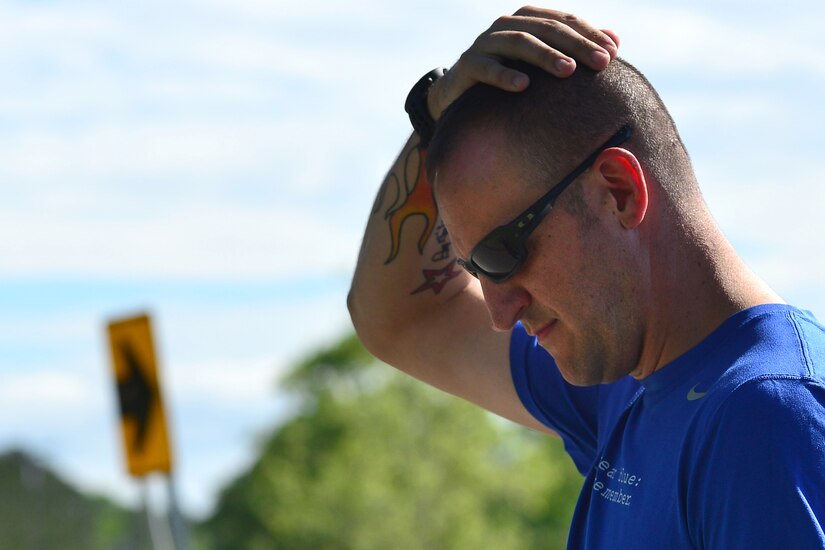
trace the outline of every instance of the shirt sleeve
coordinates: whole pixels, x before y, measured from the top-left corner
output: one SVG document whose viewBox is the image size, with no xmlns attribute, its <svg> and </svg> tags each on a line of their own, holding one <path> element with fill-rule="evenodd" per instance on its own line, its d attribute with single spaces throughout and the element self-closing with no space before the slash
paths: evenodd
<svg viewBox="0 0 825 550">
<path fill-rule="evenodd" d="M 561 375 L 553 359 L 518 323 L 513 329 L 510 350 L 511 371 L 515 388 L 524 406 L 537 419 L 560 435 L 566 450 L 573 460 L 579 472 L 585 475 L 595 459 L 597 445 L 599 386 L 589 387 L 577 387 L 566 382 Z"/>
<path fill-rule="evenodd" d="M 772 377 L 752 380 L 736 389 L 719 408 L 699 445 L 693 461 L 693 475 L 687 477 L 686 517 L 696 547 L 712 549 L 748 549 L 825 548 L 823 525 L 825 521 L 825 387 L 816 380 Z"/>
</svg>

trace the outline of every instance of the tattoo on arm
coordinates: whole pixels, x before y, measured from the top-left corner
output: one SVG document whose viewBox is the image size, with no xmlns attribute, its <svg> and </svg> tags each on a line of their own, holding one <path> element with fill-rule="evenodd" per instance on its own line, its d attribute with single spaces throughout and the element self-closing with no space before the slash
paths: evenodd
<svg viewBox="0 0 825 550">
<path fill-rule="evenodd" d="M 398 193 L 400 193 L 400 184 L 397 175 L 393 172 L 387 173 L 387 175 L 383 183 L 375 200 L 371 214 L 372 215 L 377 214 L 383 202 L 388 189 L 392 183 L 395 187 Z"/>
<path fill-rule="evenodd" d="M 403 174 L 392 171 L 386 177 L 372 211 L 373 215 L 377 214 L 391 187 L 395 189 L 395 197 L 391 205 L 384 214 L 389 226 L 391 242 L 391 250 L 384 264 L 389 264 L 397 257 L 400 251 L 401 234 L 406 221 L 414 216 L 422 216 L 425 223 L 417 243 L 419 254 L 423 255 L 425 246 L 430 238 L 434 236 L 439 248 L 431 257 L 431 261 L 437 263 L 450 260 L 445 266 L 438 269 L 422 269 L 423 282 L 410 294 L 417 294 L 430 289 L 438 295 L 448 282 L 462 272 L 456 269 L 455 258 L 451 259 L 451 245 L 446 227 L 442 221 L 438 219 L 438 210 L 431 183 L 427 179 L 424 167 L 426 151 L 415 146 L 409 150 L 403 164 Z"/>
<path fill-rule="evenodd" d="M 424 163 L 426 152 L 416 147 L 410 150 L 406 158 L 403 185 L 397 175 L 393 174 L 394 182 L 398 191 L 395 202 L 386 212 L 385 217 L 388 221 L 391 235 L 391 252 L 384 264 L 392 262 L 398 255 L 400 248 L 400 235 L 405 222 L 412 216 L 423 216 L 425 224 L 418 241 L 419 254 L 423 254 L 424 247 L 430 235 L 433 231 L 438 212 L 433 193 L 432 187 L 426 176 L 424 168 Z M 411 183 L 409 177 L 411 172 L 414 176 Z"/>
<path fill-rule="evenodd" d="M 415 294 L 431 288 L 435 294 L 439 294 L 449 280 L 459 275 L 460 271 L 454 269 L 455 263 L 455 258 L 443 268 L 435 270 L 429 269 L 424 269 L 423 272 L 425 282 L 410 293 Z"/>
<path fill-rule="evenodd" d="M 449 259 L 450 255 L 451 244 L 448 238 L 448 233 L 443 221 L 440 220 L 435 230 L 435 237 L 437 242 L 440 246 L 440 249 L 431 257 L 432 261 L 436 262 Z"/>
<path fill-rule="evenodd" d="M 435 294 L 439 294 L 449 280 L 458 276 L 461 271 L 455 269 L 456 260 L 454 257 L 446 266 L 440 269 L 425 269 L 422 271 L 425 281 L 421 285 L 411 292 L 411 294 L 416 294 L 430 288 Z M 451 245 L 446 227 L 443 222 L 439 220 L 434 235 L 437 242 L 440 246 L 440 250 L 433 254 L 432 261 L 437 262 L 450 259 L 450 253 Z"/>
</svg>

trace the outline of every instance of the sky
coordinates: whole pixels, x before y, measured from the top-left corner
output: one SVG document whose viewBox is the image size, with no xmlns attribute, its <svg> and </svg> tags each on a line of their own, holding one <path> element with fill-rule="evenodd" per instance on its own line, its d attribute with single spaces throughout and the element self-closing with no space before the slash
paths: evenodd
<svg viewBox="0 0 825 550">
<path fill-rule="evenodd" d="M 110 320 L 141 312 L 151 313 L 175 455 L 175 478 L 183 511 L 198 518 L 210 513 L 220 488 L 252 462 L 261 439 L 295 410 L 296 402 L 277 388 L 279 377 L 303 355 L 351 330 L 344 300 L 374 193 L 410 130 L 402 103 L 411 85 L 433 66 L 449 66 L 496 17 L 514 12 L 520 4 L 490 0 L 289 2 L 256 0 L 148 0 L 141 2 L 19 0 L 0 3 L 0 219 L 0 450 L 23 446 L 78 486 L 134 505 L 139 499 L 138 485 L 125 474 L 105 324 Z M 763 2 L 588 0 L 553 5 L 620 34 L 620 54 L 641 69 L 656 86 L 679 126 L 711 210 L 744 260 L 785 298 L 825 319 L 824 158 L 825 45 L 820 38 L 825 3 L 817 1 Z"/>
</svg>

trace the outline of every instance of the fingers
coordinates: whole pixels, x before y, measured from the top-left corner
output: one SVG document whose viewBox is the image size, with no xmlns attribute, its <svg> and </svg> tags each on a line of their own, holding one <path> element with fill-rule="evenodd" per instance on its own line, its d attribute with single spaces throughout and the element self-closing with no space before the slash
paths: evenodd
<svg viewBox="0 0 825 550">
<path fill-rule="evenodd" d="M 480 37 L 482 44 L 477 44 L 465 52 L 443 78 L 439 79 L 428 94 L 428 104 L 432 117 L 437 120 L 442 112 L 451 102 L 476 83 L 482 83 L 494 86 L 507 91 L 518 92 L 524 90 L 529 84 L 529 77 L 525 74 L 502 64 L 500 58 L 520 59 L 538 66 L 559 77 L 566 77 L 573 73 L 576 67 L 575 61 L 531 35 L 518 32 L 514 32 L 491 38 L 494 47 L 486 50 L 483 43 L 488 39 Z"/>
<path fill-rule="evenodd" d="M 486 38 L 487 52 L 494 54 L 505 49 L 506 53 L 501 55 L 526 61 L 549 70 L 548 66 L 562 57 L 568 61 L 575 60 L 595 70 L 604 69 L 617 52 L 618 47 L 611 36 L 571 15 L 543 10 L 532 15 L 518 15 L 499 18 L 488 31 L 479 38 Z M 535 48 L 522 50 L 517 48 L 506 48 L 509 44 L 506 40 L 500 45 L 496 39 L 509 32 L 518 32 L 532 37 L 549 47 L 544 56 L 550 56 L 551 60 L 545 63 L 537 63 L 533 55 Z M 528 8 L 533 11 L 539 8 Z"/>
<path fill-rule="evenodd" d="M 613 30 L 607 29 L 601 29 L 601 32 L 607 35 L 613 42 L 615 46 L 611 55 L 611 57 L 615 57 L 615 53 L 620 45 L 620 39 L 618 35 Z"/>
<path fill-rule="evenodd" d="M 558 11 L 528 6 L 520 9 L 512 16 L 504 16 L 495 21 L 489 29 L 480 35 L 449 72 L 435 83 L 428 94 L 428 103 L 431 113 L 437 119 L 445 108 L 471 86 L 479 82 L 514 92 L 523 90 L 530 84 L 527 75 L 503 65 L 501 59 L 519 60 L 536 66 L 558 77 L 567 77 L 574 73 L 578 63 L 596 70 L 603 70 L 617 54 L 619 43 L 618 35 L 610 30 L 601 30 L 573 15 Z"/>
<path fill-rule="evenodd" d="M 529 84 L 528 76 L 520 72 L 502 65 L 499 60 L 467 50 L 449 71 L 431 87 L 427 96 L 428 107 L 433 118 L 437 120 L 446 108 L 465 91 L 477 83 L 485 83 L 507 91 L 518 92 L 524 90 Z"/>
<path fill-rule="evenodd" d="M 482 55 L 467 54 L 460 59 L 458 69 L 469 85 L 479 82 L 495 86 L 507 90 L 520 91 L 527 87 L 529 80 L 527 76 L 520 72 L 502 65 L 498 60 Z"/>
<path fill-rule="evenodd" d="M 525 6 L 517 11 L 513 16 L 558 23 L 572 31 L 574 37 L 581 37 L 587 41 L 573 44 L 570 51 L 560 47 L 563 51 L 588 65 L 587 58 L 594 50 L 601 50 L 609 55 L 608 61 L 616 56 L 619 44 L 618 35 L 614 32 L 597 29 L 587 22 L 575 15 L 553 10 L 529 6 Z M 598 70 L 605 67 L 590 67 Z"/>
</svg>

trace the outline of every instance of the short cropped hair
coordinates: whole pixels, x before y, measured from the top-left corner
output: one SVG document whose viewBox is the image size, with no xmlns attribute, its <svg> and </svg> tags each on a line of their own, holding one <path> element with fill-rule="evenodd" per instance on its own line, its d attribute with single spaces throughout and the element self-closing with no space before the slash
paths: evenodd
<svg viewBox="0 0 825 550">
<path fill-rule="evenodd" d="M 539 68 L 520 62 L 504 62 L 509 66 L 527 74 L 531 83 L 523 92 L 510 92 L 480 83 L 469 89 L 442 114 L 427 152 L 426 167 L 431 182 L 439 166 L 446 162 L 469 132 L 488 127 L 503 128 L 510 149 L 530 177 L 540 178 L 548 184 L 564 176 L 626 123 L 632 125 L 633 135 L 623 146 L 635 154 L 646 172 L 654 177 L 663 191 L 663 197 L 670 207 L 682 203 L 683 199 L 698 190 L 689 157 L 673 120 L 657 92 L 641 72 L 621 58 L 616 58 L 604 70 L 597 72 L 581 66 L 569 78 L 557 78 Z"/>
</svg>

